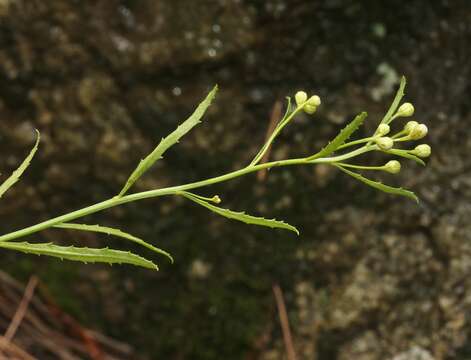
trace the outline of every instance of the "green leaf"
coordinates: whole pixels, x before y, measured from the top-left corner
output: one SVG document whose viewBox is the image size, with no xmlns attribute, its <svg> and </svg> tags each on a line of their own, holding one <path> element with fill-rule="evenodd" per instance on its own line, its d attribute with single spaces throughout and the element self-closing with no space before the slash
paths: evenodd
<svg viewBox="0 0 471 360">
<path fill-rule="evenodd" d="M 406 77 L 402 76 L 399 88 L 391 105 L 388 111 L 383 118 L 381 122 L 382 123 L 389 124 L 391 121 L 392 117 L 396 112 L 399 105 L 404 95 L 404 91 L 406 84 Z"/>
<path fill-rule="evenodd" d="M 24 172 L 28 167 L 38 148 L 39 143 L 40 139 L 40 134 L 38 130 L 36 130 L 37 138 L 34 146 L 27 157 L 24 160 L 20 166 L 13 172 L 11 176 L 4 181 L 0 186 L 0 199 L 6 191 L 16 183 Z"/>
<path fill-rule="evenodd" d="M 158 270 L 157 265 L 150 261 L 133 253 L 106 248 L 98 249 L 82 247 L 67 246 L 60 246 L 49 243 L 36 243 L 36 244 L 24 242 L 0 242 L 0 247 L 12 250 L 20 251 L 26 253 L 38 255 L 44 255 L 74 261 L 81 261 L 85 263 L 98 263 L 119 264 L 129 264 L 143 267 Z"/>
<path fill-rule="evenodd" d="M 143 240 L 121 230 L 103 226 L 97 225 L 93 225 L 70 223 L 63 223 L 61 224 L 54 225 L 55 228 L 69 229 L 74 230 L 102 233 L 119 237 L 129 240 L 147 248 L 155 252 L 165 256 L 173 263 L 174 261 L 171 255 L 165 251 L 154 246 L 148 243 Z"/>
<path fill-rule="evenodd" d="M 246 214 L 243 212 L 236 212 L 228 209 L 220 208 L 198 198 L 195 195 L 188 192 L 179 192 L 179 194 L 200 205 L 222 216 L 227 218 L 237 220 L 249 224 L 251 224 L 273 228 L 277 228 L 289 230 L 294 232 L 299 236 L 299 231 L 293 226 L 282 221 L 274 219 L 266 219 L 262 217 L 257 217 Z"/>
<path fill-rule="evenodd" d="M 407 150 L 397 149 L 392 149 L 384 152 L 395 155 L 409 159 L 414 161 L 423 166 L 425 166 L 426 165 L 424 161 L 418 157 L 414 155 L 409 153 Z"/>
<path fill-rule="evenodd" d="M 337 150 L 339 146 L 343 145 L 358 128 L 362 125 L 367 116 L 367 112 L 362 112 L 353 119 L 348 125 L 344 127 L 336 137 L 324 147 L 321 151 L 314 155 L 308 158 L 307 160 L 313 160 L 319 158 L 328 156 Z"/>
<path fill-rule="evenodd" d="M 366 178 L 359 174 L 346 169 L 338 164 L 333 164 L 341 170 L 349 175 L 362 182 L 374 188 L 384 192 L 397 195 L 404 196 L 419 202 L 418 198 L 413 192 L 400 188 L 392 187 L 379 182 L 374 181 Z"/>
<path fill-rule="evenodd" d="M 142 160 L 140 162 L 128 179 L 125 185 L 119 194 L 119 197 L 123 196 L 138 179 L 158 160 L 162 158 L 162 156 L 171 146 L 175 144 L 187 133 L 195 126 L 201 122 L 201 119 L 215 97 L 218 88 L 217 84 L 206 97 L 198 106 L 191 116 L 180 125 L 171 133 L 167 137 L 163 138 L 154 150 L 146 157 Z"/>
</svg>

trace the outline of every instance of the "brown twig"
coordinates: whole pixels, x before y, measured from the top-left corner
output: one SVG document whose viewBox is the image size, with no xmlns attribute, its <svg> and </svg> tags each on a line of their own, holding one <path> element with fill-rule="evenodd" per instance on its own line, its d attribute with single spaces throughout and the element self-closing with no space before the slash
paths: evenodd
<svg viewBox="0 0 471 360">
<path fill-rule="evenodd" d="M 32 276 L 29 281 L 25 289 L 23 297 L 20 303 L 4 336 L 5 340 L 9 342 L 12 340 L 26 313 L 28 309 L 30 301 L 33 295 L 38 282 L 37 276 Z"/>
<path fill-rule="evenodd" d="M 20 348 L 13 343 L 8 340 L 3 336 L 0 336 L 0 349 L 3 351 L 0 354 L 2 356 L 1 359 L 8 359 L 31 360 L 36 360 L 38 359 L 34 357 L 29 354 L 25 351 Z M 4 356 L 9 356 L 7 357 Z"/>
<path fill-rule="evenodd" d="M 288 360 L 296 360 L 296 356 L 293 344 L 292 337 L 289 324 L 289 321 L 283 296 L 283 292 L 278 284 L 273 284 L 273 290 L 278 310 L 279 317 L 283 335 L 284 342 Z"/>
</svg>

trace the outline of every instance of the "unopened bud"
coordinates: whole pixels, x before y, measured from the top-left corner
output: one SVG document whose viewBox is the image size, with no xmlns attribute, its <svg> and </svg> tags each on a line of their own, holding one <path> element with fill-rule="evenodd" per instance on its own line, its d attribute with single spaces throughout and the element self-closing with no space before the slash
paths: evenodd
<svg viewBox="0 0 471 360">
<path fill-rule="evenodd" d="M 317 106 L 321 105 L 321 100 L 319 96 L 315 95 L 313 95 L 307 100 L 307 104 L 312 106 L 319 107 Z"/>
<path fill-rule="evenodd" d="M 376 132 L 377 135 L 382 136 L 386 135 L 387 134 L 390 132 L 390 126 L 386 124 L 380 124 L 377 129 Z"/>
<path fill-rule="evenodd" d="M 427 144 L 421 144 L 415 147 L 415 148 L 411 153 L 417 156 L 422 158 L 426 158 L 430 156 L 431 154 L 431 147 Z"/>
<path fill-rule="evenodd" d="M 410 121 L 408 122 L 407 122 L 404 128 L 404 132 L 405 131 L 408 133 L 410 133 L 415 126 L 419 125 L 420 124 L 416 121 Z"/>
<path fill-rule="evenodd" d="M 299 91 L 295 94 L 295 98 L 296 104 L 298 107 L 303 105 L 307 100 L 307 93 L 303 91 Z"/>
<path fill-rule="evenodd" d="M 414 113 L 414 106 L 410 103 L 405 103 L 401 105 L 396 113 L 396 116 L 401 117 L 409 117 L 413 115 Z"/>
<path fill-rule="evenodd" d="M 377 139 L 376 138 L 376 143 L 381 150 L 385 151 L 390 150 L 393 146 L 394 142 L 392 138 L 388 137 L 381 137 Z"/>
<path fill-rule="evenodd" d="M 392 161 L 388 161 L 384 166 L 384 170 L 392 174 L 396 174 L 400 172 L 401 168 L 401 165 L 399 161 L 395 160 L 390 160 Z"/>
<path fill-rule="evenodd" d="M 309 104 L 305 104 L 303 110 L 304 108 L 304 111 L 308 114 L 314 114 L 317 109 L 317 107 Z"/>
<path fill-rule="evenodd" d="M 410 139 L 415 140 L 421 139 L 427 135 L 428 131 L 428 129 L 426 125 L 422 124 L 418 124 L 410 131 L 409 135 Z"/>
<path fill-rule="evenodd" d="M 212 200 L 211 198 L 212 202 L 213 202 L 217 204 L 219 204 L 221 201 L 220 197 L 218 195 L 214 195 L 216 196 L 213 196 Z"/>
</svg>

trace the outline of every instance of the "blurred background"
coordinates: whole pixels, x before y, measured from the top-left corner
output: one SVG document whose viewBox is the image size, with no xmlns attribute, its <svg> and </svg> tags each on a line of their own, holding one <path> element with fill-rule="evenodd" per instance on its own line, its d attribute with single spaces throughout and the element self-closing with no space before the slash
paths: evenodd
<svg viewBox="0 0 471 360">
<path fill-rule="evenodd" d="M 80 333 L 88 351 L 77 352 L 67 345 L 76 330 L 92 329 L 125 350 L 116 359 L 287 359 L 273 288 L 276 283 L 283 291 L 297 359 L 394 359 L 471 359 L 471 228 L 469 138 L 471 82 L 471 2 L 463 1 L 235 0 L 135 0 L 79 1 L 0 0 L 0 170 L 5 176 L 19 164 L 34 142 L 33 128 L 41 130 L 42 142 L 34 161 L 21 181 L 1 200 L 0 228 L 3 233 L 115 196 L 138 161 L 185 118 L 216 82 L 221 89 L 204 122 L 175 146 L 135 187 L 140 190 L 185 183 L 225 173 L 248 163 L 264 141 L 274 104 L 301 89 L 324 100 L 315 117 L 301 116 L 286 129 L 271 152 L 271 159 L 301 156 L 320 148 L 360 111 L 368 111 L 370 117 L 358 135 L 370 135 L 391 102 L 403 73 L 409 80 L 405 99 L 415 104 L 417 120 L 428 124 L 433 153 L 426 168 L 406 162 L 399 176 L 377 174 L 376 178 L 412 189 L 422 198 L 420 204 L 378 192 L 328 167 L 295 167 L 272 170 L 263 182 L 251 175 L 204 190 L 207 195 L 220 194 L 227 208 L 283 219 L 301 229 L 301 236 L 232 222 L 172 197 L 134 203 L 91 216 L 83 222 L 120 227 L 171 252 L 176 260 L 174 266 L 159 258 L 160 273 L 126 266 L 87 265 L 1 251 L 3 328 L 7 327 L 17 305 L 12 297 L 6 310 L 6 283 L 15 284 L 18 303 L 25 284 L 38 277 L 36 312 L 40 301 L 56 304 L 37 316 L 55 332 L 27 332 L 32 320 L 24 319 L 12 341 L 39 359 L 106 359 L 99 343 Z M 47 230 L 28 240 L 92 246 L 112 246 L 143 252 L 117 239 L 61 230 Z M 65 342 L 45 346 L 61 332 Z M 386 159 L 374 153 L 369 162 L 382 164 Z"/>
</svg>

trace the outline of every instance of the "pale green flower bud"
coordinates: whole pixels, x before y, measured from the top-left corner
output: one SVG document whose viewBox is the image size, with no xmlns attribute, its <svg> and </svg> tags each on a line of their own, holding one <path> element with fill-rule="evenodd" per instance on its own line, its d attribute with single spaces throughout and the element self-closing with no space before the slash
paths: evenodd
<svg viewBox="0 0 471 360">
<path fill-rule="evenodd" d="M 392 161 L 388 161 L 384 166 L 384 170 L 392 174 L 396 174 L 400 172 L 401 168 L 401 165 L 399 161 L 395 160 L 390 160 Z"/>
<path fill-rule="evenodd" d="M 416 140 L 421 139 L 427 135 L 428 131 L 428 129 L 426 125 L 422 124 L 419 124 L 412 128 L 412 129 L 409 134 L 409 138 L 413 140 Z"/>
<path fill-rule="evenodd" d="M 377 129 L 376 132 L 377 135 L 382 136 L 387 135 L 390 131 L 390 126 L 386 124 L 380 124 Z"/>
<path fill-rule="evenodd" d="M 295 94 L 295 98 L 296 104 L 298 107 L 304 105 L 304 104 L 307 100 L 307 93 L 303 91 L 299 91 Z"/>
<path fill-rule="evenodd" d="M 218 195 L 214 195 L 216 196 L 213 196 L 212 200 L 211 198 L 212 202 L 213 202 L 217 204 L 221 203 L 221 200 L 219 196 Z"/>
<path fill-rule="evenodd" d="M 430 156 L 431 154 L 431 147 L 427 144 L 421 144 L 417 146 L 416 146 L 414 150 L 410 152 L 412 153 L 412 154 L 422 158 L 426 158 Z"/>
<path fill-rule="evenodd" d="M 315 95 L 313 95 L 307 100 L 307 104 L 311 105 L 312 106 L 319 107 L 317 106 L 321 105 L 321 100 L 319 96 Z"/>
<path fill-rule="evenodd" d="M 394 142 L 392 138 L 388 137 L 381 137 L 377 139 L 375 141 L 379 148 L 384 151 L 390 150 L 393 146 Z"/>
<path fill-rule="evenodd" d="M 317 107 L 309 104 L 305 104 L 307 105 L 304 105 L 304 111 L 308 114 L 314 114 L 317 109 Z"/>
<path fill-rule="evenodd" d="M 414 113 L 414 106 L 410 103 L 405 103 L 401 105 L 396 113 L 396 116 L 401 117 L 409 117 L 413 115 Z"/>
<path fill-rule="evenodd" d="M 415 126 L 419 125 L 420 124 L 416 121 L 411 121 L 407 122 L 404 128 L 404 130 L 408 133 L 410 133 Z"/>
</svg>

